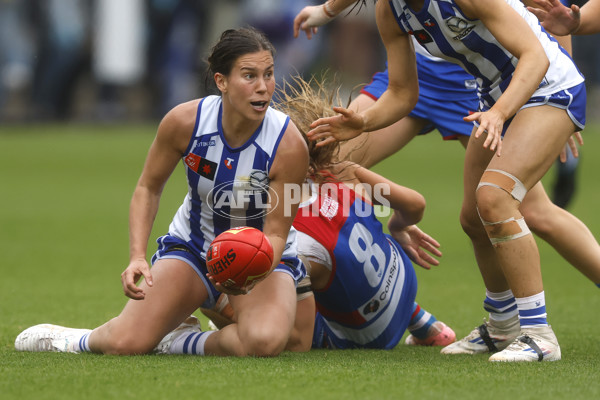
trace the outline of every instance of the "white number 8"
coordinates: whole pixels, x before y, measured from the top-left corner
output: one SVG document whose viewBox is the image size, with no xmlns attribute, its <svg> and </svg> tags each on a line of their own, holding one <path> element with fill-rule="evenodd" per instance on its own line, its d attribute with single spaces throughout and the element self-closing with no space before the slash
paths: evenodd
<svg viewBox="0 0 600 400">
<path fill-rule="evenodd" d="M 382 277 L 386 259 L 385 254 L 379 245 L 373 242 L 373 236 L 364 225 L 357 223 L 352 229 L 349 240 L 349 247 L 359 263 L 363 264 L 363 271 L 368 282 L 373 287 L 377 287 Z"/>
</svg>

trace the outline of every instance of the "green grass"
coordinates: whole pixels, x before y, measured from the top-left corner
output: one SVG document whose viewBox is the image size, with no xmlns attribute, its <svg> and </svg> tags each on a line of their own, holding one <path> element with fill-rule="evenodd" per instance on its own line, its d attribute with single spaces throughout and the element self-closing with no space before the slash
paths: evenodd
<svg viewBox="0 0 600 400">
<path fill-rule="evenodd" d="M 76 327 L 93 327 L 118 314 L 125 302 L 120 283 L 120 274 L 128 262 L 127 217 L 129 200 L 154 134 L 155 126 L 31 125 L 0 128 L 0 245 L 2 260 L 0 267 L 0 399 L 214 398 L 289 399 L 401 399 L 405 398 L 450 399 L 510 398 L 517 399 L 584 399 L 600 397 L 599 289 L 574 270 L 547 245 L 540 243 L 549 316 L 562 346 L 563 360 L 556 363 L 498 365 L 487 362 L 485 356 L 443 357 L 437 349 L 412 348 L 402 345 L 391 351 L 312 351 L 306 354 L 286 353 L 274 359 L 155 356 L 118 357 L 83 354 L 16 353 L 12 345 L 17 334 L 30 325 L 47 322 Z M 404 150 L 375 169 L 404 185 L 415 188 L 425 195 L 429 204 L 421 227 L 442 242 L 443 264 L 431 271 L 419 270 L 419 303 L 454 328 L 460 337 L 468 333 L 485 315 L 481 307 L 483 287 L 468 241 L 459 226 L 458 217 L 462 194 L 462 150 L 457 143 L 443 143 L 436 134 L 417 139 Z M 597 173 L 600 169 L 600 126 L 589 127 L 585 132 L 578 193 L 571 210 L 600 236 L 600 216 L 597 212 L 600 196 Z M 177 170 L 165 190 L 152 238 L 163 234 L 186 191 L 181 170 Z"/>
</svg>

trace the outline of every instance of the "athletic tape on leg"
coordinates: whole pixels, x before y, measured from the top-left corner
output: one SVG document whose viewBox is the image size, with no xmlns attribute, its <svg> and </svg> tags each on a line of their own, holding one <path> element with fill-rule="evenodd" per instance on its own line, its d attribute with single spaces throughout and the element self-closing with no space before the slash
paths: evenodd
<svg viewBox="0 0 600 400">
<path fill-rule="evenodd" d="M 518 219 L 512 217 L 506 220 L 498 222 L 492 222 L 482 221 L 485 229 L 492 244 L 492 245 L 520 238 L 531 233 L 523 217 Z"/>
<path fill-rule="evenodd" d="M 481 186 L 492 186 L 503 190 L 509 193 L 515 199 L 521 203 L 527 192 L 527 190 L 521 181 L 511 174 L 501 170 L 492 169 L 485 170 L 477 187 L 477 191 Z"/>
</svg>

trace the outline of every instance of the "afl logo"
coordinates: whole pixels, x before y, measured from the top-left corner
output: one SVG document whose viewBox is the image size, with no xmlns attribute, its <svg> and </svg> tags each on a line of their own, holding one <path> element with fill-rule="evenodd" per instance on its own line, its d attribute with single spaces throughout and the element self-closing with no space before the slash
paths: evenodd
<svg viewBox="0 0 600 400">
<path fill-rule="evenodd" d="M 268 214 L 276 209 L 279 202 L 278 193 L 269 191 L 269 182 L 268 175 L 263 171 L 253 170 L 249 177 L 243 177 L 230 181 L 223 182 L 215 186 L 207 193 L 206 200 L 206 204 L 213 213 L 221 217 L 233 220 L 245 220 L 245 221 L 264 218 Z"/>
<path fill-rule="evenodd" d="M 461 18 L 455 16 L 445 20 L 445 22 L 447 27 L 453 32 L 459 34 L 452 39 L 456 40 L 460 40 L 473 30 L 474 25 L 470 25 L 467 21 Z"/>
</svg>

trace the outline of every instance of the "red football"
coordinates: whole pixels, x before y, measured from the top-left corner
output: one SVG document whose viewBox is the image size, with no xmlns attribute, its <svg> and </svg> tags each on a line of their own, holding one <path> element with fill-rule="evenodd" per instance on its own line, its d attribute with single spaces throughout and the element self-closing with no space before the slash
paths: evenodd
<svg viewBox="0 0 600 400">
<path fill-rule="evenodd" d="M 273 249 L 269 240 L 260 230 L 250 227 L 238 227 L 226 231 L 217 236 L 211 244 L 206 254 L 207 267 L 211 276 L 222 285 L 228 288 L 240 288 L 249 284 L 254 281 L 258 281 L 266 277 L 272 265 L 273 259 Z"/>
</svg>

